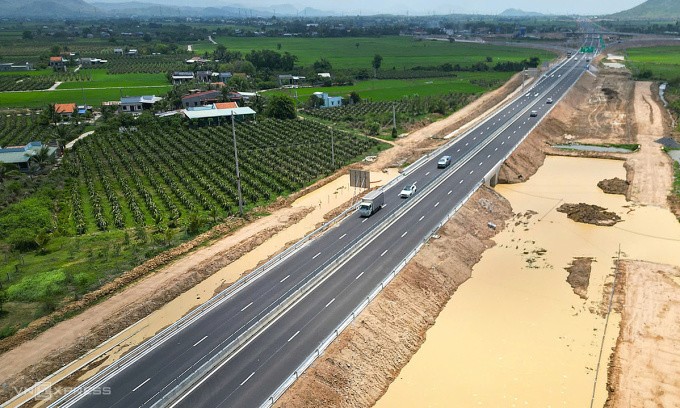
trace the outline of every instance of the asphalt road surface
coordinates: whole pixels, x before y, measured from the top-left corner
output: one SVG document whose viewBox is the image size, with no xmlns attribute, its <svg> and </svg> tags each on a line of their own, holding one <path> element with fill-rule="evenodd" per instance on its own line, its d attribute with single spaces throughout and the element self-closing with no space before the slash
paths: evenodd
<svg viewBox="0 0 680 408">
<path fill-rule="evenodd" d="M 99 386 L 107 395 L 88 394 L 70 402 L 67 406 L 88 407 L 150 407 L 200 367 L 226 345 L 248 329 L 306 282 L 335 260 L 357 247 L 357 241 L 370 234 L 411 200 L 421 200 L 375 239 L 364 245 L 338 270 L 210 375 L 202 379 L 175 404 L 184 407 L 256 407 L 261 405 L 318 346 L 427 235 L 438 224 L 479 184 L 480 180 L 501 162 L 545 115 L 552 105 L 547 103 L 549 98 L 556 103 L 587 69 L 586 55 L 578 54 L 566 63 L 548 72 L 531 89 L 451 145 L 444 154 L 452 156 L 452 166 L 447 169 L 438 169 L 436 163 L 440 156 L 434 157 L 404 178 L 400 183 L 385 191 L 385 207 L 369 218 L 353 214 L 269 271 L 239 292 Z M 398 194 L 402 186 L 417 183 L 418 191 L 411 199 L 399 199 Z M 454 172 L 463 159 L 483 145 L 481 149 Z M 442 184 L 432 189 L 427 187 L 436 182 Z"/>
</svg>

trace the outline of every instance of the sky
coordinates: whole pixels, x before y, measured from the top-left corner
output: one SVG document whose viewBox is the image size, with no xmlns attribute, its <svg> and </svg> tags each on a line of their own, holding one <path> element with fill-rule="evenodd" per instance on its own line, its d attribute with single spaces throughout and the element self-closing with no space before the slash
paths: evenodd
<svg viewBox="0 0 680 408">
<path fill-rule="evenodd" d="M 408 11 L 411 14 L 433 14 L 472 13 L 497 14 L 508 8 L 517 8 L 527 11 L 534 11 L 549 14 L 579 14 L 583 15 L 596 14 L 608 14 L 628 9 L 644 2 L 644 0 L 570 0 L 566 1 L 546 0 L 432 0 L 423 1 L 403 0 L 344 0 L 339 2 L 335 0 L 252 0 L 244 3 L 251 5 L 258 5 L 291 4 L 299 9 L 309 6 L 317 9 L 338 11 L 354 14 L 373 14 L 377 13 L 404 14 Z"/>
</svg>

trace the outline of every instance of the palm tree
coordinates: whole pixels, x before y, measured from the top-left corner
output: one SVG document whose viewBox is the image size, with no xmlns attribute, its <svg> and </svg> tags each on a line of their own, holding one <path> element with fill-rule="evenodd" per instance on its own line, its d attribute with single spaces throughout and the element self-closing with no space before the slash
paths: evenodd
<svg viewBox="0 0 680 408">
<path fill-rule="evenodd" d="M 19 172 L 16 168 L 16 167 L 9 164 L 4 163 L 0 163 L 0 183 L 17 176 L 21 174 Z"/>
<path fill-rule="evenodd" d="M 33 156 L 32 156 L 30 160 L 37 165 L 39 170 L 43 168 L 52 161 L 53 157 L 50 153 L 48 146 L 44 146 Z"/>
</svg>

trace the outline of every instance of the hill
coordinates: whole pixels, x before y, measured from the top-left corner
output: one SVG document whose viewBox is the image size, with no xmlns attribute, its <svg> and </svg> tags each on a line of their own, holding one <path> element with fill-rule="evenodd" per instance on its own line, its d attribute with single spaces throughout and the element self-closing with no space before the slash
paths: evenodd
<svg viewBox="0 0 680 408">
<path fill-rule="evenodd" d="M 93 5 L 89 4 L 82 0 L 31 0 L 19 2 L 10 0 L 0 0 L 0 14 L 4 17 L 21 17 L 44 18 L 71 18 L 91 17 L 97 15 L 97 10 Z"/>
<path fill-rule="evenodd" d="M 542 13 L 534 12 L 528 12 L 520 9 L 510 8 L 499 14 L 499 16 L 504 17 L 534 17 L 543 16 L 543 14 Z"/>
<path fill-rule="evenodd" d="M 673 20 L 680 19 L 680 1 L 676 0 L 648 0 L 641 4 L 628 10 L 613 14 L 609 16 L 610 18 L 621 19 L 638 19 Z"/>
</svg>

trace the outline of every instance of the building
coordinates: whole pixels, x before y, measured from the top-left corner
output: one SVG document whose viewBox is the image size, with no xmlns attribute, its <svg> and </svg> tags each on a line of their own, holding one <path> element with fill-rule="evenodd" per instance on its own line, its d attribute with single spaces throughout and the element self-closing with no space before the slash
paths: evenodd
<svg viewBox="0 0 680 408">
<path fill-rule="evenodd" d="M 79 58 L 77 61 L 84 67 L 95 66 L 107 63 L 109 61 L 107 60 L 96 58 Z"/>
<path fill-rule="evenodd" d="M 329 73 L 317 73 L 318 77 L 322 79 L 331 79 L 331 74 Z"/>
<path fill-rule="evenodd" d="M 180 72 L 182 71 L 177 71 L 172 73 L 172 81 L 173 85 L 178 85 L 183 83 L 192 81 L 195 79 L 194 74 L 193 72 L 188 71 Z"/>
<path fill-rule="evenodd" d="M 205 91 L 186 95 L 182 97 L 182 107 L 186 108 L 202 106 L 212 104 L 218 102 L 222 95 L 221 91 L 214 90 L 209 91 Z"/>
<path fill-rule="evenodd" d="M 125 55 L 128 56 L 137 56 L 139 54 L 137 49 L 129 49 L 126 53 Z"/>
<path fill-rule="evenodd" d="M 306 79 L 304 76 L 296 76 L 288 74 L 278 76 L 279 86 L 287 88 L 295 88 L 299 87 L 302 82 Z"/>
<path fill-rule="evenodd" d="M 212 72 L 210 71 L 197 71 L 195 75 L 198 82 L 208 83 L 211 82 L 212 76 Z"/>
<path fill-rule="evenodd" d="M 61 70 L 65 71 L 66 69 L 66 64 L 67 60 L 60 56 L 51 56 L 49 62 L 49 66 L 53 68 L 56 71 Z"/>
<path fill-rule="evenodd" d="M 120 56 L 124 55 L 124 50 L 121 48 L 115 48 L 114 51 L 114 55 L 120 55 Z"/>
<path fill-rule="evenodd" d="M 39 141 L 33 141 L 24 146 L 9 146 L 4 148 L 0 148 L 0 163 L 12 164 L 17 166 L 21 172 L 25 172 L 29 170 L 29 161 L 35 156 L 45 147 L 47 148 L 48 155 L 51 157 L 55 155 L 57 151 L 57 147 L 53 146 L 45 146 Z"/>
<path fill-rule="evenodd" d="M 34 69 L 32 64 L 28 62 L 27 62 L 23 64 L 5 63 L 0 63 L 0 72 L 13 71 L 29 71 Z"/>
<path fill-rule="evenodd" d="M 209 105 L 197 107 L 190 107 L 181 111 L 184 116 L 188 119 L 200 123 L 211 122 L 216 121 L 219 125 L 222 120 L 230 119 L 233 115 L 235 119 L 241 120 L 249 115 L 255 116 L 256 112 L 249 107 L 238 107 L 235 103 L 231 102 L 229 103 L 217 103 Z"/>
<path fill-rule="evenodd" d="M 199 56 L 196 56 L 186 60 L 186 63 L 191 64 L 196 63 L 200 64 L 208 62 L 211 60 L 205 59 Z"/>
<path fill-rule="evenodd" d="M 56 104 L 54 105 L 55 113 L 60 115 L 61 117 L 66 119 L 71 118 L 74 113 L 76 112 L 77 108 L 76 104 L 74 103 L 66 103 L 64 104 Z"/>
<path fill-rule="evenodd" d="M 317 98 L 321 99 L 322 103 L 321 107 L 323 108 L 338 107 L 342 106 L 342 97 L 330 97 L 327 93 L 323 92 L 315 92 L 314 94 Z"/>
<path fill-rule="evenodd" d="M 123 97 L 120 101 L 119 111 L 125 113 L 140 113 L 144 110 L 152 109 L 154 104 L 159 101 L 163 99 L 154 95 L 148 96 Z"/>
</svg>

